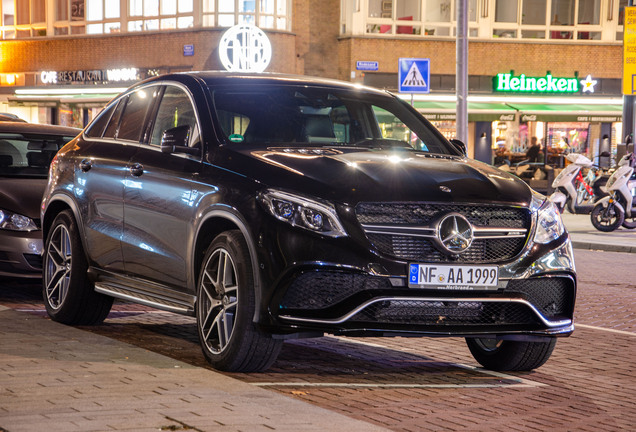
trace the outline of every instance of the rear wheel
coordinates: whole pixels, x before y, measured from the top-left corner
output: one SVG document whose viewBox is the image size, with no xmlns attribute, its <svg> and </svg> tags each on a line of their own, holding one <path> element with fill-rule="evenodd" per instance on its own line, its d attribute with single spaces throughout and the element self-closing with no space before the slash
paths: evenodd
<svg viewBox="0 0 636 432">
<path fill-rule="evenodd" d="M 552 338 L 548 341 L 544 342 L 537 342 L 515 341 L 480 338 L 466 338 L 467 345 L 473 356 L 484 368 L 497 371 L 527 371 L 535 369 L 544 364 L 549 358 L 553 351 L 556 344 L 556 338 Z"/>
<path fill-rule="evenodd" d="M 46 309 L 50 317 L 55 321 L 71 325 L 92 325 L 101 323 L 109 313 L 113 302 L 113 298 L 96 292 L 92 283 L 88 280 L 87 273 L 88 266 L 79 234 L 78 228 L 72 213 L 67 210 L 57 215 L 51 227 L 44 246 L 43 279 L 43 296 Z"/>
<path fill-rule="evenodd" d="M 610 232 L 619 228 L 624 220 L 624 214 L 618 207 L 611 203 L 608 203 L 607 207 L 605 207 L 599 203 L 592 210 L 590 215 L 592 224 L 597 230 L 604 232 Z"/>
<path fill-rule="evenodd" d="M 274 339 L 268 334 L 258 329 L 253 321 L 256 305 L 254 276 L 247 244 L 240 232 L 235 230 L 223 233 L 216 237 L 207 250 L 199 277 L 196 312 L 199 337 L 203 352 L 209 363 L 217 369 L 227 371 L 256 372 L 267 369 L 277 358 L 282 346 L 282 340 Z"/>
<path fill-rule="evenodd" d="M 628 229 L 632 229 L 636 228 L 636 216 L 631 216 L 633 217 L 625 218 L 622 225 L 622 226 Z"/>
</svg>

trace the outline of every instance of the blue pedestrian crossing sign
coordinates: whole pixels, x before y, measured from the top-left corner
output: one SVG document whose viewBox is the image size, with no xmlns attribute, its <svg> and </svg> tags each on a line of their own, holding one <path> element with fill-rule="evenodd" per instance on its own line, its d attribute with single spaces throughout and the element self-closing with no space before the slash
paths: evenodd
<svg viewBox="0 0 636 432">
<path fill-rule="evenodd" d="M 402 93 L 430 93 L 430 59 L 400 58 L 399 61 L 399 77 L 398 90 Z"/>
</svg>

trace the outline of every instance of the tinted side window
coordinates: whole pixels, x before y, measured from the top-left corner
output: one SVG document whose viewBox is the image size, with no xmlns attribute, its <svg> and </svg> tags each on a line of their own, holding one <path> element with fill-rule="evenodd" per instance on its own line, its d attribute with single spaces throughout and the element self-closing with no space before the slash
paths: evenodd
<svg viewBox="0 0 636 432">
<path fill-rule="evenodd" d="M 116 133 L 119 126 L 119 121 L 121 117 L 122 112 L 127 100 L 127 96 L 120 100 L 116 107 L 114 112 L 110 119 L 109 123 L 104 132 L 103 137 L 114 138 Z"/>
<path fill-rule="evenodd" d="M 189 145 L 192 147 L 197 145 L 200 140 L 200 135 L 194 108 L 187 94 L 181 88 L 173 86 L 168 86 L 165 91 L 161 100 L 153 130 L 150 144 L 159 146 L 164 132 L 169 129 L 186 125 L 190 127 L 190 140 Z"/>
<path fill-rule="evenodd" d="M 86 136 L 91 137 L 97 138 L 101 137 L 103 133 L 105 128 L 109 121 L 117 105 L 118 104 L 113 104 L 101 111 L 97 118 L 90 125 L 85 132 Z"/>
<path fill-rule="evenodd" d="M 153 89 L 140 89 L 129 95 L 123 114 L 117 137 L 117 139 L 136 141 L 140 140 L 144 125 L 147 111 L 153 100 L 151 93 Z"/>
</svg>

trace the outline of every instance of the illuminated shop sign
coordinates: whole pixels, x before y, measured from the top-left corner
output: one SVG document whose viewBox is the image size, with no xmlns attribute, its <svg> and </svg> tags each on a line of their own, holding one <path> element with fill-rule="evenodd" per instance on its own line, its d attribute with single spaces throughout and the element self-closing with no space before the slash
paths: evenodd
<svg viewBox="0 0 636 432">
<path fill-rule="evenodd" d="M 548 73 L 542 77 L 530 77 L 523 74 L 516 76 L 511 73 L 499 73 L 493 79 L 494 91 L 500 92 L 521 93 L 577 93 L 580 91 L 593 93 L 597 81 L 592 79 L 591 75 L 588 75 L 585 80 L 581 80 L 577 77 L 570 78 L 566 77 L 556 77 Z"/>
<path fill-rule="evenodd" d="M 40 73 L 40 81 L 44 84 L 93 83 L 112 82 L 137 81 L 139 78 L 139 73 L 137 68 L 123 68 L 121 69 L 97 70 L 71 71 L 44 71 Z"/>
<path fill-rule="evenodd" d="M 263 72 L 270 63 L 272 55 L 272 46 L 267 36 L 260 28 L 250 25 L 237 25 L 227 30 L 222 36 L 219 45 L 219 54 L 221 62 L 224 68 L 229 71 L 242 72 Z"/>
</svg>

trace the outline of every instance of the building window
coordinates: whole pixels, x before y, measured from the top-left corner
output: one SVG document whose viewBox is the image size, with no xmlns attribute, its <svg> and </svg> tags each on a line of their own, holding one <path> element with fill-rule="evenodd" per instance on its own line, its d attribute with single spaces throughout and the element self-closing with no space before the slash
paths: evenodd
<svg viewBox="0 0 636 432">
<path fill-rule="evenodd" d="M 468 37 L 488 40 L 509 39 L 538 39 L 563 42 L 586 40 L 604 41 L 613 43 L 622 40 L 623 25 L 621 18 L 627 0 L 468 0 Z M 457 33 L 457 0 L 341 0 L 340 31 L 342 35 L 372 35 L 380 37 L 406 37 L 419 38 L 428 36 L 454 38 Z"/>
<path fill-rule="evenodd" d="M 46 17 L 46 0 L 2 0 L 2 35 L 3 39 L 27 38 L 47 36 Z"/>
<path fill-rule="evenodd" d="M 366 6 L 366 24 L 365 33 L 383 35 L 453 36 L 456 32 L 456 14 L 457 0 L 367 0 L 363 6 Z M 469 9 L 468 13 L 472 36 L 477 36 L 477 0 L 469 0 Z M 351 11 L 354 7 L 350 2 L 343 0 L 343 8 Z M 344 31 L 347 32 L 347 24 L 346 17 L 343 17 Z"/>
<path fill-rule="evenodd" d="M 601 9 L 602 0 L 496 0 L 495 7 L 492 37 L 499 38 L 541 39 L 558 40 L 602 40 Z"/>
<path fill-rule="evenodd" d="M 18 39 L 45 36 L 62 36 L 84 34 L 106 34 L 127 32 L 166 31 L 182 29 L 209 27 L 228 27 L 238 24 L 249 24 L 268 29 L 291 31 L 291 0 L 0 0 L 1 17 L 0 30 L 2 39 Z M 47 10 L 52 11 L 50 23 L 47 20 Z"/>
<path fill-rule="evenodd" d="M 129 11 L 128 32 L 170 30 L 190 28 L 194 26 L 193 4 L 193 0 L 129 0 Z"/>
<path fill-rule="evenodd" d="M 229 27 L 239 24 L 244 24 L 255 25 L 262 28 L 289 31 L 291 30 L 291 18 L 290 14 L 291 6 L 291 0 L 203 0 L 202 7 L 202 27 Z"/>
</svg>

